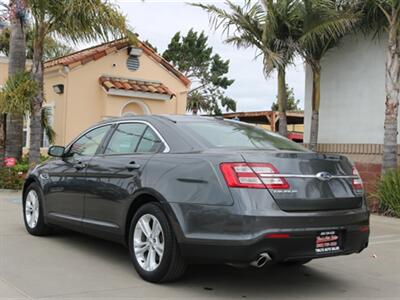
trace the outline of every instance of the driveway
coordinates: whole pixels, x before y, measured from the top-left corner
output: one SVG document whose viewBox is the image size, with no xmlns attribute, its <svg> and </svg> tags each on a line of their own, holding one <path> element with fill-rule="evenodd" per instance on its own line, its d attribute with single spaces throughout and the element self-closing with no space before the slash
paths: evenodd
<svg viewBox="0 0 400 300">
<path fill-rule="evenodd" d="M 158 298 L 169 299 L 256 299 L 400 299 L 400 220 L 376 216 L 372 216 L 372 235 L 370 245 L 362 254 L 313 261 L 306 266 L 300 267 L 285 267 L 269 266 L 263 269 L 237 269 L 227 266 L 216 266 L 210 265 L 192 266 L 181 281 L 170 284 L 156 285 L 144 282 L 138 277 L 130 263 L 126 249 L 119 245 L 71 232 L 59 232 L 51 236 L 39 238 L 28 235 L 23 226 L 19 193 L 0 192 L 0 299 L 130 299 Z"/>
</svg>

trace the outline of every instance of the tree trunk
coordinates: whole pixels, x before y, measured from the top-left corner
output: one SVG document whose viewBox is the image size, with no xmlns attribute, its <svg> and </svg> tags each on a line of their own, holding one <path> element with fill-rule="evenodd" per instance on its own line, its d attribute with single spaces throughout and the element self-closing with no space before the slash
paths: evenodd
<svg viewBox="0 0 400 300">
<path fill-rule="evenodd" d="M 286 76 L 285 69 L 281 68 L 279 68 L 278 73 L 278 100 L 279 122 L 279 134 L 285 137 L 287 137 L 288 133 L 287 128 L 287 118 L 286 114 L 287 102 L 286 81 L 285 76 Z"/>
<path fill-rule="evenodd" d="M 22 156 L 23 142 L 23 115 L 17 114 L 8 114 L 6 118 L 6 140 L 5 138 L 6 146 L 6 157 L 12 157 L 20 160 Z"/>
<path fill-rule="evenodd" d="M 30 138 L 29 161 L 30 165 L 37 165 L 40 161 L 40 147 L 42 139 L 42 124 L 41 120 L 42 114 L 42 106 L 44 99 L 44 93 L 43 89 L 44 87 L 43 78 L 44 80 L 43 71 L 43 46 L 45 34 L 45 27 L 44 23 L 39 23 L 36 29 L 34 40 L 34 48 L 32 70 L 32 79 L 37 83 L 38 87 L 38 92 L 36 96 L 32 99 L 31 111 L 30 126 Z"/>
<path fill-rule="evenodd" d="M 317 150 L 318 139 L 319 123 L 319 119 L 320 97 L 320 88 L 321 72 L 321 68 L 319 64 L 318 64 L 312 68 L 313 77 L 312 92 L 312 115 L 310 133 L 310 150 L 315 151 Z"/>
<path fill-rule="evenodd" d="M 10 0 L 11 13 L 10 16 L 11 29 L 9 53 L 9 62 L 8 77 L 11 77 L 17 74 L 25 71 L 26 55 L 26 47 L 24 27 L 25 7 L 24 1 L 20 0 Z M 19 114 L 10 114 L 7 116 L 6 129 L 6 136 L 5 140 L 6 156 L 9 157 L 13 157 L 19 160 L 22 156 L 23 138 L 23 115 Z"/>
<path fill-rule="evenodd" d="M 399 56 L 399 42 L 397 25 L 397 21 L 391 24 L 389 30 L 389 39 L 387 51 L 386 66 L 386 75 L 385 82 L 386 94 L 385 109 L 384 132 L 384 143 L 383 147 L 382 170 L 384 172 L 388 170 L 397 168 L 397 146 L 398 126 L 397 115 L 398 117 L 399 94 L 400 85 L 399 78 L 400 67 Z"/>
<path fill-rule="evenodd" d="M 3 165 L 5 152 L 5 141 L 6 131 L 5 133 L 6 125 L 6 117 L 4 114 L 0 114 L 0 167 Z"/>
</svg>

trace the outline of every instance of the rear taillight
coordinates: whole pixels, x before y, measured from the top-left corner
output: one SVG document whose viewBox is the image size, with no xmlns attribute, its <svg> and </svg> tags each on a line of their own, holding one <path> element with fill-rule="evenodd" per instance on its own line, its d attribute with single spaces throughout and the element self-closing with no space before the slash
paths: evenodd
<svg viewBox="0 0 400 300">
<path fill-rule="evenodd" d="M 229 187 L 244 188 L 255 188 L 284 189 L 288 189 L 289 185 L 287 181 L 282 177 L 273 176 L 275 174 L 279 174 L 278 170 L 272 165 L 268 163 L 222 163 L 220 166 L 221 171 Z"/>
<path fill-rule="evenodd" d="M 357 169 L 353 165 L 353 175 L 358 177 L 353 179 L 352 180 L 352 185 L 354 190 L 359 191 L 363 191 L 363 183 L 359 173 Z"/>
</svg>

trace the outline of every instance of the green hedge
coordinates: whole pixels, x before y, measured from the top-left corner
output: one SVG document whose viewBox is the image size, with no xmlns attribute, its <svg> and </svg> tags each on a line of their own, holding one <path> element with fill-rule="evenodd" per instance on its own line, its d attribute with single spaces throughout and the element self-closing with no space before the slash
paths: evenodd
<svg viewBox="0 0 400 300">
<path fill-rule="evenodd" d="M 393 171 L 387 171 L 380 180 L 377 185 L 377 189 L 376 196 L 380 202 L 380 208 L 383 213 L 393 216 L 400 217 L 400 170 Z"/>
<path fill-rule="evenodd" d="M 12 189 L 17 190 L 22 189 L 26 173 L 22 172 L 19 168 L 11 167 L 1 167 L 0 170 L 0 189 Z"/>
<path fill-rule="evenodd" d="M 0 166 L 0 189 L 10 189 L 17 190 L 22 189 L 26 175 L 29 169 L 29 165 L 27 157 L 25 157 L 20 161 L 16 165 L 12 167 L 8 167 Z M 48 157 L 41 157 L 41 162 L 44 162 Z"/>
</svg>

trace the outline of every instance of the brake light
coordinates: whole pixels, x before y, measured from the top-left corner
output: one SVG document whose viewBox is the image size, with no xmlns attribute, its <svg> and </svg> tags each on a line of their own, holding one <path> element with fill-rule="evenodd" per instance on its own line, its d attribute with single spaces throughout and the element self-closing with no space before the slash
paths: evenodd
<svg viewBox="0 0 400 300">
<path fill-rule="evenodd" d="M 359 173 L 357 169 L 353 165 L 353 175 L 358 177 L 352 180 L 352 185 L 354 190 L 361 191 L 363 190 L 363 183 Z"/>
<path fill-rule="evenodd" d="M 220 165 L 220 169 L 224 177 L 226 182 L 229 187 L 244 188 L 258 188 L 262 189 L 264 188 L 275 189 L 288 189 L 289 185 L 287 181 L 282 177 L 272 176 L 275 174 L 279 174 L 278 170 L 271 164 L 267 163 L 223 163 Z"/>
</svg>

